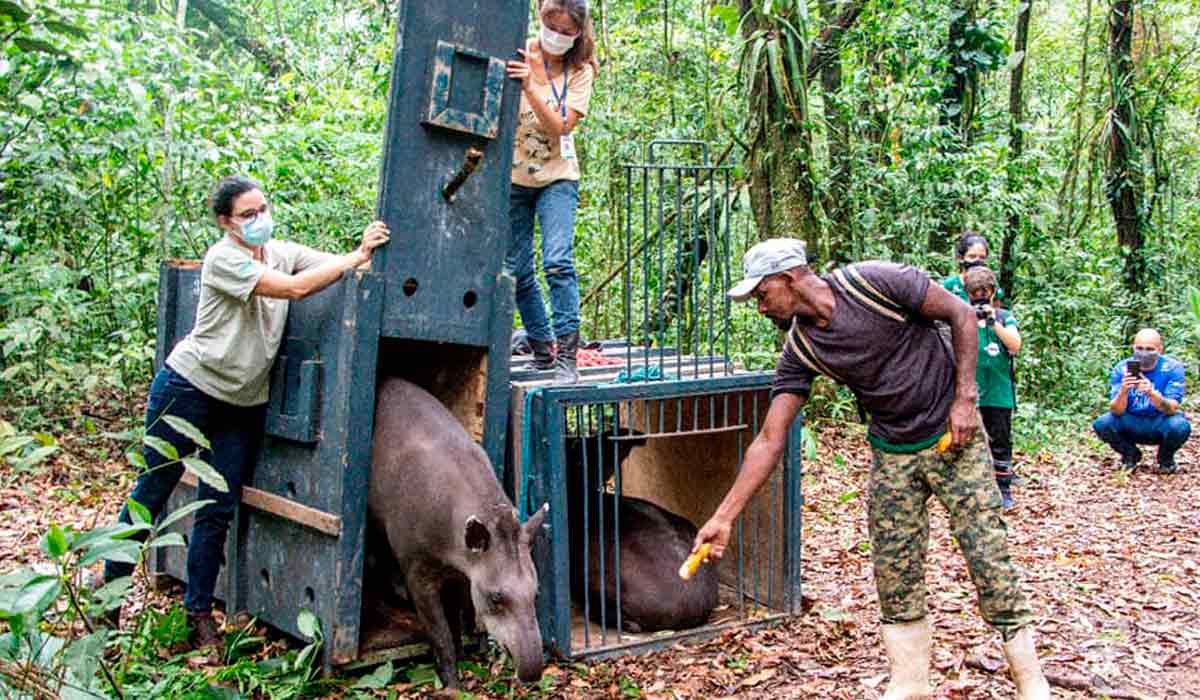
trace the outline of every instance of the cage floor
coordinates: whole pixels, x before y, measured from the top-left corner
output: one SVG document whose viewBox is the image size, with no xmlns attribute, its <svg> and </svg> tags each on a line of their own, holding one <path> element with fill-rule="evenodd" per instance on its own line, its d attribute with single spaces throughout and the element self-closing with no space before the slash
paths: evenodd
<svg viewBox="0 0 1200 700">
<path fill-rule="evenodd" d="M 623 372 L 634 372 L 647 367 L 660 370 L 666 378 L 688 379 L 717 377 L 743 373 L 745 369 L 739 364 L 730 362 L 723 355 L 691 354 L 680 355 L 673 347 L 654 347 L 647 349 L 640 346 L 632 347 L 622 340 L 600 340 L 599 355 L 609 364 L 579 367 L 580 385 L 612 383 Z M 515 355 L 511 355 L 511 380 L 517 384 L 535 386 L 552 382 L 554 370 L 539 371 L 532 367 L 532 355 Z"/>
<path fill-rule="evenodd" d="M 369 601 L 364 603 L 358 659 L 348 665 L 348 669 L 368 666 L 391 660 L 405 659 L 431 653 L 426 635 L 413 610 L 402 604 L 397 605 L 384 601 Z M 463 648 L 473 648 L 480 641 L 476 635 L 463 634 Z"/>
<path fill-rule="evenodd" d="M 585 656 L 629 647 L 670 644 L 679 639 L 702 635 L 715 629 L 767 620 L 783 613 L 760 604 L 745 596 L 740 607 L 738 602 L 739 596 L 736 589 L 723 584 L 719 589 L 718 605 L 710 614 L 705 625 L 684 630 L 664 630 L 646 633 L 619 632 L 615 627 L 615 620 L 607 620 L 607 629 L 595 622 L 584 618 L 582 605 L 572 605 L 572 628 L 571 649 L 574 656 Z"/>
<path fill-rule="evenodd" d="M 371 602 L 363 609 L 360 645 L 360 653 L 365 654 L 380 652 L 392 648 L 425 643 L 426 637 L 414 611 L 409 608 L 393 606 L 384 602 Z"/>
</svg>

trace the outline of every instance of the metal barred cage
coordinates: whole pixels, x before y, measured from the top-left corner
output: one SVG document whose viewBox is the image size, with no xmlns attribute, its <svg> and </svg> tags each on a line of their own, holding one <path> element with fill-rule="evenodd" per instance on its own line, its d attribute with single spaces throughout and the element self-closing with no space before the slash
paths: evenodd
<svg viewBox="0 0 1200 700">
<path fill-rule="evenodd" d="M 732 627 L 776 623 L 800 609 L 801 421 L 791 426 L 783 462 L 741 515 L 724 559 L 704 566 L 686 583 L 677 576 L 698 528 L 710 517 L 738 474 L 747 448 L 760 429 L 768 408 L 772 373 L 746 371 L 730 358 L 730 268 L 744 246 L 735 239 L 731 167 L 710 164 L 707 145 L 696 141 L 654 141 L 645 148 L 646 163 L 623 165 L 622 260 L 582 302 L 615 301 L 617 295 L 600 290 L 620 278 L 619 338 L 592 343 L 577 386 L 549 385 L 550 372 L 533 370 L 527 356 L 513 356 L 508 485 L 525 513 L 549 503 L 549 535 L 534 551 L 540 577 L 539 616 L 546 645 L 558 656 L 594 658 L 647 650 Z M 659 162 L 655 148 L 679 148 L 699 155 L 698 163 Z"/>
<path fill-rule="evenodd" d="M 770 374 L 744 373 L 719 378 L 583 387 L 531 389 L 524 418 L 529 438 L 513 446 L 513 461 L 524 468 L 513 487 L 524 510 L 550 504 L 549 535 L 533 552 L 540 576 L 539 611 L 543 637 L 552 652 L 563 657 L 597 657 L 654 649 L 683 639 L 714 634 L 733 626 L 774 623 L 799 610 L 801 549 L 800 422 L 792 426 L 782 462 L 737 521 L 725 558 L 701 567 L 700 573 L 716 580 L 717 598 L 699 606 L 708 613 L 668 628 L 644 624 L 647 608 L 687 606 L 688 586 L 677 574 L 697 529 L 712 514 L 738 474 L 746 450 L 760 428 L 769 404 Z"/>
</svg>

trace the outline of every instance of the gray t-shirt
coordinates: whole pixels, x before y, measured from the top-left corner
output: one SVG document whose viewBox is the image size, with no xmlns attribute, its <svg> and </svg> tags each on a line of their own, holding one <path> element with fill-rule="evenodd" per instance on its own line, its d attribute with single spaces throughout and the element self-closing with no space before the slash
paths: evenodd
<svg viewBox="0 0 1200 700">
<path fill-rule="evenodd" d="M 871 417 L 867 438 L 875 447 L 895 452 L 940 436 L 946 430 L 955 388 L 955 363 L 950 350 L 931 323 L 921 323 L 919 311 L 931 283 L 926 273 L 906 265 L 874 261 L 855 265 L 867 282 L 917 320 L 892 319 L 866 306 L 859 298 L 842 287 L 833 274 L 822 277 L 831 287 L 836 302 L 829 326 L 821 329 L 799 317 L 795 320 L 807 337 L 818 359 L 848 384 Z M 772 395 L 786 391 L 808 398 L 815 374 L 790 347 L 785 347 L 776 369 Z"/>
<path fill-rule="evenodd" d="M 251 406 L 265 403 L 268 398 L 269 372 L 279 348 L 287 318 L 289 301 L 251 294 L 267 269 L 293 274 L 318 265 L 334 256 L 291 242 L 271 240 L 264 246 L 264 262 L 255 261 L 249 250 L 225 236 L 207 251 L 201 270 L 201 286 L 196 321 L 192 331 L 178 343 L 165 363 L 206 394 L 234 405 Z"/>
</svg>

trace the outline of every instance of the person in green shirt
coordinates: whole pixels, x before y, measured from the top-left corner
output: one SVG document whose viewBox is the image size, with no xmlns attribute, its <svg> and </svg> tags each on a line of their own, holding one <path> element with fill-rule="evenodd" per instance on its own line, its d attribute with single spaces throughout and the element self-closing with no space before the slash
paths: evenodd
<svg viewBox="0 0 1200 700">
<path fill-rule="evenodd" d="M 1014 474 L 1012 463 L 1012 414 L 1016 406 L 1015 387 L 1013 379 L 1013 358 L 1019 353 L 1022 343 L 1015 317 L 1007 310 L 995 307 L 996 285 L 995 275 L 989 268 L 976 266 L 967 270 L 964 276 L 964 288 L 978 320 L 979 334 L 976 380 L 979 394 L 978 405 L 984 427 L 988 437 L 995 475 L 1005 510 L 1014 506 L 1011 490 Z"/>
<path fill-rule="evenodd" d="M 971 269 L 981 266 L 987 266 L 990 249 L 988 242 L 984 237 L 973 232 L 968 232 L 960 236 L 955 246 L 955 255 L 959 270 L 957 274 L 949 276 L 942 282 L 942 286 L 965 302 L 970 302 L 964 283 L 966 273 Z M 995 298 L 1000 301 L 1004 300 L 1003 292 L 997 288 Z"/>
</svg>

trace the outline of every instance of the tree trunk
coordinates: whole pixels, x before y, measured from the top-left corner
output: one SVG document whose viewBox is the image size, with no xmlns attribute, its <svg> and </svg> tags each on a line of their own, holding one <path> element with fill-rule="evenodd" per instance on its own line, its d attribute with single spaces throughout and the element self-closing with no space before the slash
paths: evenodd
<svg viewBox="0 0 1200 700">
<path fill-rule="evenodd" d="M 850 127 L 849 119 L 841 99 L 842 77 L 842 65 L 840 51 L 833 51 L 828 59 L 820 69 L 820 78 L 823 95 L 823 109 L 828 127 L 828 167 L 829 173 L 824 208 L 829 220 L 827 231 L 828 239 L 826 249 L 827 260 L 838 265 L 849 262 L 852 243 L 850 189 L 851 182 Z M 831 27 L 837 19 L 837 0 L 821 0 L 822 17 Z"/>
<path fill-rule="evenodd" d="M 811 255 L 820 254 L 822 246 L 823 216 L 818 214 L 823 205 L 817 195 L 812 171 L 813 153 L 810 129 L 803 123 L 797 123 L 785 105 L 783 96 L 774 94 L 769 80 L 761 76 L 750 87 L 750 103 L 756 103 L 765 93 L 769 98 L 769 108 L 762 123 L 755 129 L 749 155 L 751 203 L 760 238 L 788 236 L 804 238 Z M 842 11 L 825 26 L 810 47 L 805 79 L 814 80 L 830 62 L 838 58 L 843 34 L 858 19 L 866 0 L 850 0 L 842 3 Z M 763 26 L 753 14 L 743 22 L 743 36 L 748 37 Z M 792 85 L 791 89 L 801 104 L 806 102 L 807 81 L 804 85 Z M 754 0 L 737 0 L 741 16 L 754 11 Z"/>
<path fill-rule="evenodd" d="M 1022 164 L 1024 132 L 1021 126 L 1023 119 L 1023 78 L 1028 59 L 1027 45 L 1032 0 L 1020 0 L 1018 12 L 1014 52 L 1022 57 L 1012 69 L 1009 95 L 1010 133 L 1009 159 L 1007 185 L 1011 196 L 1023 189 L 1025 178 L 1021 173 Z M 1005 290 L 1009 300 L 1013 300 L 1017 293 L 1014 283 L 1014 273 L 1016 262 L 1013 258 L 1014 244 L 1029 218 L 1015 209 L 1009 211 L 1007 226 L 1004 233 L 1000 261 L 1001 274 L 999 285 Z M 1010 196 L 1010 200 L 1017 199 Z"/>
<path fill-rule="evenodd" d="M 1079 75 L 1079 86 L 1075 101 L 1072 147 L 1072 153 L 1065 176 L 1057 198 L 1059 213 L 1057 220 L 1056 230 L 1070 232 L 1073 227 L 1077 184 L 1080 160 L 1084 146 L 1083 129 L 1083 117 L 1088 89 L 1090 36 L 1092 9 L 1092 0 L 1085 0 L 1085 18 L 1083 23 L 1082 42 Z"/>
<path fill-rule="evenodd" d="M 1113 215 L 1119 245 L 1128 250 L 1125 256 L 1124 283 L 1132 294 L 1141 290 L 1144 273 L 1144 244 L 1145 216 L 1143 209 L 1143 178 L 1136 137 L 1138 126 L 1133 92 L 1134 68 L 1131 52 L 1134 7 L 1131 0 L 1113 0 L 1109 17 L 1110 110 L 1107 127 L 1108 143 L 1108 166 L 1106 174 L 1105 190 Z"/>
<path fill-rule="evenodd" d="M 951 0 L 951 16 L 946 47 L 949 69 L 942 92 L 939 123 L 950 130 L 951 136 L 946 142 L 943 153 L 959 153 L 970 143 L 972 119 L 976 102 L 978 74 L 974 66 L 965 56 L 966 30 L 976 17 L 976 0 Z M 946 213 L 940 228 L 930 230 L 927 245 L 930 252 L 947 250 L 955 238 L 961 234 L 961 202 L 955 197 L 943 208 Z"/>
<path fill-rule="evenodd" d="M 844 33 L 855 23 L 865 6 L 865 0 L 823 0 L 822 5 L 823 18 L 827 23 L 816 39 L 810 52 L 811 58 L 808 68 L 808 78 L 813 81 L 821 71 L 827 62 L 836 60 L 840 65 L 840 51 Z M 833 16 L 834 5 L 841 5 L 841 14 Z M 825 8 L 827 4 L 830 9 L 827 15 Z M 738 0 L 743 4 L 745 0 Z"/>
<path fill-rule="evenodd" d="M 798 175 L 802 169 L 807 169 L 811 148 L 807 143 L 801 128 L 794 124 L 784 105 L 782 96 L 775 95 L 767 75 L 759 75 L 750 87 L 749 102 L 755 105 L 765 93 L 768 97 L 769 113 L 760 117 L 763 123 L 757 125 L 749 153 L 751 203 L 759 238 L 786 237 L 803 237 L 811 252 L 816 249 L 813 233 L 809 229 L 805 213 L 811 211 L 811 198 L 806 196 L 804 181 Z M 743 35 L 748 38 L 761 27 L 756 17 L 752 16 L 743 23 Z M 753 0 L 738 0 L 741 16 L 753 11 Z"/>
<path fill-rule="evenodd" d="M 219 30 L 219 35 L 231 41 L 237 46 L 255 58 L 265 69 L 268 75 L 277 77 L 289 71 L 289 67 L 285 56 L 247 33 L 245 27 L 253 25 L 237 11 L 226 7 L 215 0 L 192 0 L 189 5 Z"/>
</svg>

